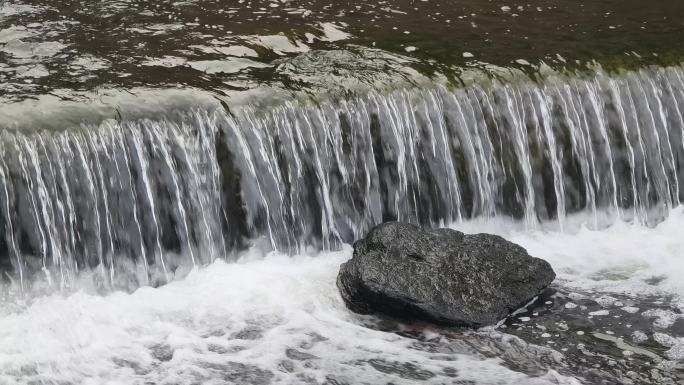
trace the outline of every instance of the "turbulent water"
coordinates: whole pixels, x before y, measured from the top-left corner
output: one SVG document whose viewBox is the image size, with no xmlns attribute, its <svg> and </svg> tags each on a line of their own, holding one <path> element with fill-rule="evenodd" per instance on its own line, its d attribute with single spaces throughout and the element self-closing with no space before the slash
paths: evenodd
<svg viewBox="0 0 684 385">
<path fill-rule="evenodd" d="M 185 384 L 379 384 L 481 384 L 676 383 L 677 364 L 684 357 L 683 302 L 665 299 L 684 290 L 680 278 L 684 268 L 679 253 L 684 245 L 679 235 L 684 218 L 681 207 L 655 229 L 622 223 L 600 231 L 574 228 L 568 234 L 555 231 L 520 231 L 523 224 L 504 221 L 469 221 L 455 227 L 464 230 L 498 232 L 525 246 L 533 255 L 544 255 L 558 272 L 557 293 L 544 304 L 563 318 L 560 322 L 541 311 L 517 316 L 507 328 L 466 333 L 433 329 L 424 325 L 397 325 L 354 315 L 346 310 L 334 284 L 338 265 L 350 257 L 351 249 L 311 256 L 287 256 L 277 252 L 264 255 L 255 249 L 242 255 L 237 263 L 215 262 L 207 268 L 192 271 L 185 279 L 156 289 L 142 288 L 131 294 L 115 293 L 103 296 L 86 289 L 67 296 L 55 294 L 3 309 L 0 315 L 0 382 L 10 384 L 40 383 Z M 646 283 L 654 277 L 662 277 L 661 284 Z M 644 302 L 649 295 L 661 305 Z"/>
</svg>

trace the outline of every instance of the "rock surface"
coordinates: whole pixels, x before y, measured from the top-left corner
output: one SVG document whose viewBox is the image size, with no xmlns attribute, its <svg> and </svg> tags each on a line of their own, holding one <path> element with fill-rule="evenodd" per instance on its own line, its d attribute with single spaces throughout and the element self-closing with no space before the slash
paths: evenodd
<svg viewBox="0 0 684 385">
<path fill-rule="evenodd" d="M 441 324 L 477 327 L 493 324 L 503 319 L 511 312 L 523 306 L 536 296 L 555 279 L 555 273 L 546 261 L 530 256 L 525 249 L 498 236 L 486 234 L 467 235 L 450 229 L 425 230 L 413 225 L 393 222 L 380 225 L 372 229 L 367 236 L 354 244 L 353 258 L 342 265 L 337 280 L 337 285 L 346 304 L 352 311 L 363 314 L 380 313 L 407 319 L 421 319 Z"/>
</svg>

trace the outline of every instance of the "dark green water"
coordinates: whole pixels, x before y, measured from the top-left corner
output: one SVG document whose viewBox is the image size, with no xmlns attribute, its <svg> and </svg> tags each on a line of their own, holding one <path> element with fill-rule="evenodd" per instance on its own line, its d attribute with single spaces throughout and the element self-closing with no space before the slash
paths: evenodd
<svg viewBox="0 0 684 385">
<path fill-rule="evenodd" d="M 581 68 L 596 60 L 611 70 L 652 64 L 677 64 L 682 57 L 684 29 L 684 2 L 658 0 L 647 3 L 636 0 L 581 1 L 535 0 L 523 2 L 469 0 L 391 1 L 211 1 L 57 1 L 7 1 L 0 9 L 0 95 L 15 101 L 50 94 L 66 99 L 77 97 L 78 93 L 107 89 L 193 87 L 220 95 L 265 85 L 297 90 L 306 89 L 308 85 L 298 74 L 316 78 L 317 73 L 351 72 L 341 76 L 353 78 L 353 67 L 368 65 L 377 54 L 359 54 L 352 62 L 326 57 L 301 67 L 287 65 L 296 57 L 320 50 L 352 49 L 356 52 L 371 48 L 380 49 L 383 55 L 399 55 L 407 66 L 429 76 L 437 72 L 452 76 L 464 67 L 486 68 L 491 65 L 535 71 L 526 64 L 543 62 L 557 68 Z M 373 72 L 359 80 L 369 82 L 383 74 L 383 63 L 373 62 Z M 386 66 L 397 67 L 393 61 Z"/>
</svg>

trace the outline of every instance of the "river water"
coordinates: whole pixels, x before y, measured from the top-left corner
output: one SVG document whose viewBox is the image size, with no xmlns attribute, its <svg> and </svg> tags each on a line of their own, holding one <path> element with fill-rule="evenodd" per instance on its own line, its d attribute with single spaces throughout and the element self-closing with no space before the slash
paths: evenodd
<svg viewBox="0 0 684 385">
<path fill-rule="evenodd" d="M 472 332 L 431 328 L 427 325 L 405 325 L 358 316 L 346 310 L 334 284 L 338 266 L 352 255 L 350 246 L 342 246 L 342 251 L 293 256 L 253 249 L 243 253 L 235 263 L 220 261 L 190 272 L 186 278 L 158 288 L 141 288 L 134 292 L 102 295 L 84 282 L 78 292 L 66 295 L 56 294 L 14 303 L 15 308 L 4 307 L 0 324 L 2 381 L 6 383 L 225 384 L 315 383 L 338 384 L 415 383 L 438 384 L 495 384 L 666 383 L 677 380 L 684 351 L 681 275 L 684 271 L 679 252 L 684 246 L 678 235 L 684 218 L 681 207 L 655 229 L 621 223 L 597 232 L 583 227 L 564 233 L 553 231 L 524 231 L 508 221 L 468 222 L 453 226 L 462 230 L 499 232 L 526 247 L 534 255 L 543 255 L 557 271 L 556 292 L 542 301 L 534 313 L 517 315 L 505 327 Z"/>
<path fill-rule="evenodd" d="M 684 35 L 680 2 L 654 2 L 646 9 L 640 1 L 568 2 L 537 0 L 526 3 L 421 0 L 326 2 L 316 1 L 81 1 L 4 1 L 0 9 L 0 384 L 520 384 L 676 384 L 684 379 L 684 295 L 681 229 L 684 217 L 684 72 L 679 42 Z M 355 315 L 345 308 L 334 284 L 339 265 L 351 257 L 352 243 L 376 224 L 391 220 L 501 234 L 551 263 L 559 278 L 534 302 L 495 327 L 471 331 Z"/>
</svg>

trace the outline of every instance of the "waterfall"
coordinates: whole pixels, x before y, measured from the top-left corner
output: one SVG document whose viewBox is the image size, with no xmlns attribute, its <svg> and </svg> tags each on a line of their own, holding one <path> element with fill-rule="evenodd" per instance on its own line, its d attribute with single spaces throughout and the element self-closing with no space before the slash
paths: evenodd
<svg viewBox="0 0 684 385">
<path fill-rule="evenodd" d="M 310 246 L 327 250 L 361 237 L 373 225 L 392 219 L 436 226 L 473 218 L 513 217 L 531 228 L 552 220 L 562 229 L 570 213 L 586 212 L 597 227 L 600 215 L 653 225 L 682 200 L 681 171 L 684 158 L 684 71 L 681 67 L 651 68 L 615 75 L 597 71 L 589 76 L 552 75 L 534 80 L 493 81 L 456 88 L 438 87 L 395 91 L 388 94 L 371 93 L 348 100 L 318 103 L 290 102 L 265 110 L 247 106 L 232 109 L 196 110 L 168 120 L 106 121 L 98 126 L 85 126 L 59 132 L 25 133 L 5 130 L 0 139 L 0 269 L 17 285 L 26 286 L 34 276 L 45 277 L 52 287 L 67 287 L 79 270 L 93 269 L 105 284 L 113 285 L 123 270 L 134 271 L 136 285 L 166 282 L 181 264 L 202 265 L 245 246 L 245 241 L 261 237 L 275 248 L 294 252 Z"/>
<path fill-rule="evenodd" d="M 112 284 L 118 269 L 134 266 L 137 271 L 138 284 L 147 284 L 165 280 L 186 256 L 194 263 L 208 263 L 225 253 L 221 228 L 220 183 L 217 162 L 213 148 L 215 129 L 212 124 L 213 119 L 205 113 L 196 113 L 179 122 L 144 121 L 120 123 L 109 121 L 98 127 L 86 127 L 57 133 L 45 132 L 29 135 L 4 131 L 1 139 L 0 174 L 2 209 L 1 223 L 4 235 L 1 262 L 11 261 L 19 285 L 25 285 L 24 279 L 40 271 L 51 284 L 59 288 L 68 285 L 79 270 L 96 268 L 104 280 Z"/>
</svg>

